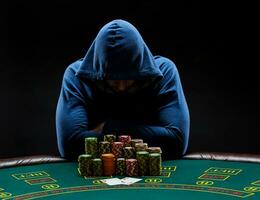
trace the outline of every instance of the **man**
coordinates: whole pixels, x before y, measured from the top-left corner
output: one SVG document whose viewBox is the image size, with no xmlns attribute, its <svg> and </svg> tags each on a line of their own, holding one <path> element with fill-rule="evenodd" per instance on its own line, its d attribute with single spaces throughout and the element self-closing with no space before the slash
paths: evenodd
<svg viewBox="0 0 260 200">
<path fill-rule="evenodd" d="M 111 21 L 102 27 L 86 54 L 84 58 L 78 60 L 67 67 L 64 74 L 61 91 L 57 106 L 56 117 L 56 124 L 58 145 L 61 156 L 70 159 L 76 159 L 79 154 L 84 153 L 84 138 L 91 136 L 97 137 L 103 141 L 103 134 L 129 135 L 133 138 L 140 138 L 147 142 L 149 146 L 161 146 L 163 159 L 171 159 L 179 157 L 185 154 L 188 145 L 190 121 L 188 109 L 177 68 L 171 60 L 161 56 L 153 56 L 138 31 L 133 25 L 126 21 L 120 19 Z"/>
</svg>

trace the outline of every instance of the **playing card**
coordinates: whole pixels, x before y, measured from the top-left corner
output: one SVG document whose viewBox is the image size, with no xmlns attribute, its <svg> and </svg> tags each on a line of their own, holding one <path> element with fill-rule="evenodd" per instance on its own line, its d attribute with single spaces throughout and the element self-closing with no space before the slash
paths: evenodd
<svg viewBox="0 0 260 200">
<path fill-rule="evenodd" d="M 118 185 L 122 184 L 121 180 L 118 178 L 111 178 L 109 179 L 103 179 L 99 181 L 103 181 L 101 182 L 105 183 L 109 185 Z"/>
<path fill-rule="evenodd" d="M 126 178 L 121 179 L 122 184 L 124 184 L 129 185 L 137 182 L 143 180 L 141 179 L 129 177 L 124 177 Z"/>
</svg>

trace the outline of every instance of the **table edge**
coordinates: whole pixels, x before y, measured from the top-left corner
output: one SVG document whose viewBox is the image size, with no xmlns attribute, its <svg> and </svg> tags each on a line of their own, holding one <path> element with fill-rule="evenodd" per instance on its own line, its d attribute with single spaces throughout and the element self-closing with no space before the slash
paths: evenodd
<svg viewBox="0 0 260 200">
<path fill-rule="evenodd" d="M 243 162 L 256 163 L 260 163 L 260 154 L 237 153 L 232 153 L 214 152 L 192 152 L 194 153 L 189 153 L 185 155 L 181 158 L 179 159 L 186 159 L 207 160 L 215 160 L 226 161 Z M 10 158 L 0 159 L 0 169 L 12 167 L 17 167 L 22 166 L 33 165 L 50 163 L 67 162 L 69 161 L 61 157 L 54 155 L 34 155 L 32 156 L 25 156 Z"/>
</svg>

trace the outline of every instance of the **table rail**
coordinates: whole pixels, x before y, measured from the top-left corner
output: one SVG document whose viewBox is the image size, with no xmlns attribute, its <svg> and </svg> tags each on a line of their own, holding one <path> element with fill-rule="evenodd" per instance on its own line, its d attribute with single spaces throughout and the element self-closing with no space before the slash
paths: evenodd
<svg viewBox="0 0 260 200">
<path fill-rule="evenodd" d="M 184 155 L 181 159 L 190 159 L 211 160 L 219 160 L 226 161 L 243 162 L 260 163 L 260 155 L 258 154 L 235 153 L 234 153 L 212 152 L 195 152 Z M 58 156 L 52 155 L 35 155 L 31 156 L 27 156 L 10 158 L 0 159 L 0 169 L 4 168 L 13 167 L 17 167 L 21 166 L 32 165 L 48 163 L 62 162 L 66 162 L 67 160 Z"/>
</svg>

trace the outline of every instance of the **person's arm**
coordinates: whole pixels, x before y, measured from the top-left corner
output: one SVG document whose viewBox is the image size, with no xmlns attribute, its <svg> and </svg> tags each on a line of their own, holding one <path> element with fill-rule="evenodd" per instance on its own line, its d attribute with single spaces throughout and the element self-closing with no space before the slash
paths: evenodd
<svg viewBox="0 0 260 200">
<path fill-rule="evenodd" d="M 187 105 L 180 80 L 178 72 L 174 64 L 170 62 L 166 64 L 169 65 L 164 72 L 164 77 L 155 88 L 156 95 L 156 99 L 151 99 L 151 101 L 155 101 L 157 106 L 157 111 L 151 116 L 148 117 L 152 119 L 150 123 L 137 122 L 133 119 L 132 121 L 127 121 L 119 119 L 106 122 L 104 129 L 104 132 L 116 132 L 130 134 L 134 138 L 141 138 L 148 143 L 149 146 L 159 146 L 162 148 L 163 154 L 162 153 L 164 159 L 171 159 L 181 157 L 186 151 L 188 143 L 190 121 L 189 117 L 189 113 Z"/>
<path fill-rule="evenodd" d="M 89 130 L 88 115 L 88 106 L 85 98 L 86 94 L 83 94 L 83 91 L 81 83 L 75 75 L 72 69 L 69 68 L 65 71 L 63 79 L 62 86 L 59 98 L 56 111 L 56 129 L 58 144 L 58 148 L 61 156 L 67 159 L 71 159 L 75 160 L 79 154 L 84 153 L 84 141 L 85 137 L 90 137 L 92 136 L 100 138 L 103 137 L 101 132 L 97 132 L 100 130 L 100 126 L 93 130 Z"/>
</svg>

